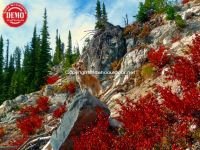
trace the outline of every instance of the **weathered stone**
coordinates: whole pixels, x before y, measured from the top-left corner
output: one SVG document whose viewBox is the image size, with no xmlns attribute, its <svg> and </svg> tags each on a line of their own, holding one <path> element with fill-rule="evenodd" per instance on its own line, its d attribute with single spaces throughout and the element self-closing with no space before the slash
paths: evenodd
<svg viewBox="0 0 200 150">
<path fill-rule="evenodd" d="M 54 87 L 50 85 L 47 85 L 44 90 L 44 91 L 43 95 L 46 96 L 50 96 L 54 94 Z"/>
<path fill-rule="evenodd" d="M 124 37 L 123 36 L 123 29 L 119 26 L 113 26 L 112 24 L 108 23 L 107 22 L 105 30 L 97 32 L 91 40 L 89 45 L 88 46 L 87 50 L 84 51 L 81 57 L 81 59 L 83 59 L 86 66 L 88 70 L 97 71 L 107 71 L 111 70 L 111 66 L 110 66 L 113 61 L 118 60 L 122 58 L 126 52 L 126 42 Z M 99 76 L 102 77 L 106 77 L 103 75 Z"/>
<path fill-rule="evenodd" d="M 14 99 L 14 101 L 18 104 L 20 104 L 26 102 L 28 99 L 28 97 L 24 95 L 21 95 Z"/>
<path fill-rule="evenodd" d="M 97 107 L 102 109 L 105 113 L 109 115 L 111 113 L 110 112 L 106 105 L 100 101 L 96 98 L 89 94 L 89 92 L 86 92 L 84 96 L 80 91 L 75 97 L 67 112 L 65 114 L 63 118 L 60 126 L 53 134 L 51 138 L 51 145 L 53 149 L 58 150 L 63 148 L 64 146 L 64 149 L 67 149 L 71 146 L 69 145 L 68 144 L 66 148 L 66 143 L 70 144 L 69 143 L 71 142 L 67 139 L 72 135 L 79 135 L 82 129 L 82 125 L 86 125 L 89 123 L 93 122 L 96 118 L 96 112 L 95 110 Z"/>
</svg>

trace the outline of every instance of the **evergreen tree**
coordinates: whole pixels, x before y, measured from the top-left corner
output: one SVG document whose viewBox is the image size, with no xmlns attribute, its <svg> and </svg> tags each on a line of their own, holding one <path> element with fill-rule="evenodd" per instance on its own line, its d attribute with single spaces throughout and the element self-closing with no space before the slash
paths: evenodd
<svg viewBox="0 0 200 150">
<path fill-rule="evenodd" d="M 31 53 L 28 43 L 25 47 L 24 55 L 23 64 L 23 74 L 25 75 L 24 77 L 24 81 L 25 93 L 28 93 L 33 91 L 32 88 L 31 86 L 30 88 L 30 83 L 33 79 L 32 78 L 32 74 L 29 73 L 33 71 L 32 70 L 31 64 L 32 66 L 31 57 Z"/>
<path fill-rule="evenodd" d="M 46 8 L 44 14 L 43 26 L 41 32 L 41 47 L 39 55 L 38 66 L 37 77 L 36 82 L 38 86 L 38 88 L 45 83 L 46 76 L 48 75 L 49 68 L 49 64 L 51 61 L 50 49 L 49 36 L 47 21 L 47 13 Z"/>
<path fill-rule="evenodd" d="M 24 75 L 21 68 L 21 51 L 19 47 L 16 48 L 13 58 L 14 56 L 15 66 L 15 71 L 14 71 L 12 76 L 10 85 L 9 90 L 9 98 L 11 99 L 21 94 L 24 94 L 24 78 L 23 74 Z"/>
<path fill-rule="evenodd" d="M 107 23 L 108 21 L 106 9 L 105 4 L 103 2 L 102 13 L 102 20 L 103 24 Z"/>
<path fill-rule="evenodd" d="M 16 71 L 19 71 L 21 68 L 21 51 L 19 47 L 16 47 L 15 51 L 14 56 L 15 61 Z"/>
<path fill-rule="evenodd" d="M 5 75 L 5 80 L 4 85 L 5 83 L 4 89 L 5 87 L 4 94 L 5 95 L 4 98 L 6 99 L 10 99 L 12 97 L 11 92 L 11 83 L 13 75 L 15 71 L 15 69 L 14 65 L 15 61 L 13 55 L 10 55 L 10 59 L 9 64 L 7 71 Z"/>
<path fill-rule="evenodd" d="M 37 90 L 36 75 L 38 72 L 39 66 L 40 68 L 39 63 L 40 47 L 40 39 L 37 35 L 37 30 L 36 25 L 34 28 L 32 40 L 31 39 L 31 44 L 30 51 L 28 52 L 27 51 L 26 49 L 26 54 L 27 53 L 31 53 L 28 55 L 30 55 L 29 58 L 29 63 L 30 61 L 28 68 L 29 66 L 29 71 L 26 75 L 29 83 L 29 86 L 27 90 L 30 92 L 34 92 L 32 91 Z M 28 47 L 25 48 L 27 49 Z"/>
<path fill-rule="evenodd" d="M 145 22 L 148 21 L 148 17 L 147 10 L 148 10 L 146 6 L 141 2 L 140 2 L 139 6 L 139 10 L 137 16 L 136 17 L 137 21 L 141 22 Z"/>
<path fill-rule="evenodd" d="M 9 40 L 7 38 L 7 44 L 6 53 L 5 66 L 5 70 L 7 70 L 9 66 Z"/>
<path fill-rule="evenodd" d="M 3 53 L 3 49 L 4 45 L 3 42 L 3 38 L 1 35 L 0 40 L 0 105 L 3 101 L 3 81 L 4 83 L 3 78 L 3 58 L 4 60 Z"/>
<path fill-rule="evenodd" d="M 160 13 L 164 12 L 167 5 L 167 0 L 153 0 L 153 4 L 154 8 L 157 13 Z"/>
<path fill-rule="evenodd" d="M 58 31 L 57 29 L 56 40 L 56 47 L 53 59 L 53 63 L 54 65 L 58 65 L 62 60 L 63 56 L 63 51 L 62 44 L 59 34 L 58 36 Z"/>
<path fill-rule="evenodd" d="M 99 0 L 97 0 L 96 7 L 96 15 L 95 16 L 97 21 L 96 22 L 95 29 L 101 29 L 103 27 L 102 20 L 102 15 L 101 4 Z"/>
<path fill-rule="evenodd" d="M 66 68 L 70 67 L 73 62 L 72 53 L 72 42 L 71 31 L 69 31 L 68 38 L 68 44 L 66 54 L 65 66 Z"/>
</svg>

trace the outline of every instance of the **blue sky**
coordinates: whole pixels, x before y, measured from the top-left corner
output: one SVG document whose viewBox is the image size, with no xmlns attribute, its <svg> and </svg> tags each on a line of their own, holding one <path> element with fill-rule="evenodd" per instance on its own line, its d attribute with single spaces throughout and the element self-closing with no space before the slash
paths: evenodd
<svg viewBox="0 0 200 150">
<path fill-rule="evenodd" d="M 82 39 L 86 34 L 88 30 L 94 29 L 95 22 L 95 18 L 94 16 L 95 12 L 96 0 L 33 0 L 35 1 L 27 0 L 1 0 L 0 7 L 0 17 L 3 11 L 7 4 L 14 2 L 18 2 L 24 5 L 28 12 L 28 17 L 27 21 L 23 26 L 16 28 L 12 28 L 6 25 L 1 16 L 0 19 L 0 34 L 2 34 L 4 39 L 10 39 L 10 54 L 16 46 L 23 48 L 26 43 L 30 42 L 34 26 L 37 25 L 38 33 L 40 32 L 42 24 L 42 19 L 44 8 L 47 8 L 48 18 L 48 23 L 50 36 L 50 40 L 52 49 L 52 54 L 55 47 L 55 43 L 56 29 L 58 29 L 61 36 L 62 41 L 67 45 L 68 30 L 71 30 L 72 34 L 73 45 L 77 45 L 78 43 L 81 48 L 83 45 L 84 39 Z M 132 17 L 136 14 L 138 7 L 139 2 L 144 0 L 104 0 L 106 7 L 108 15 L 109 22 L 113 23 L 115 25 L 119 25 L 124 26 L 123 18 L 127 12 L 129 17 L 129 21 L 133 22 L 134 18 Z"/>
</svg>

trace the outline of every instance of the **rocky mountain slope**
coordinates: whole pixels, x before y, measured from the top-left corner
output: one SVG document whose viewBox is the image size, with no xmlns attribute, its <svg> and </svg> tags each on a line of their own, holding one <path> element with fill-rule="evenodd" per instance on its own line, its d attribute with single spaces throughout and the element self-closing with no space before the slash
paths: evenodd
<svg viewBox="0 0 200 150">
<path fill-rule="evenodd" d="M 122 128 L 123 124 L 115 119 L 119 116 L 120 102 L 125 103 L 127 97 L 136 102 L 142 97 L 146 96 L 149 93 L 153 93 L 158 96 L 158 101 L 162 103 L 163 99 L 157 92 L 155 85 L 163 87 L 169 87 L 173 93 L 180 94 L 181 81 L 177 79 L 168 81 L 168 75 L 172 70 L 173 61 L 160 68 L 156 68 L 149 65 L 148 54 L 151 48 L 159 49 L 162 44 L 166 48 L 171 59 L 180 56 L 190 59 L 190 50 L 188 45 L 192 45 L 193 40 L 196 34 L 200 34 L 200 3 L 191 3 L 189 8 L 187 5 L 183 6 L 176 6 L 180 9 L 178 12 L 186 22 L 186 27 L 182 29 L 178 28 L 174 21 L 167 21 L 165 15 L 155 15 L 147 24 L 143 25 L 135 23 L 126 27 L 125 29 L 108 23 L 104 31 L 99 31 L 93 36 L 82 55 L 81 58 L 84 62 L 88 70 L 99 71 L 108 71 L 131 72 L 133 74 L 120 74 L 102 75 L 98 76 L 101 81 L 104 91 L 102 95 L 97 98 L 87 92 L 84 94 L 80 91 L 79 86 L 74 75 L 61 75 L 58 79 L 56 74 L 59 69 L 52 71 L 53 75 L 47 85 L 43 87 L 40 91 L 25 95 L 21 95 L 14 99 L 5 101 L 0 107 L 0 149 L 24 149 L 28 150 L 37 149 L 71 149 L 73 144 L 70 138 L 78 135 L 84 130 L 82 126 L 94 122 L 97 117 L 96 109 L 99 109 L 109 116 L 109 124 L 113 129 Z M 37 127 L 36 122 L 42 122 L 39 129 L 27 129 L 23 130 L 18 120 L 28 115 L 39 116 L 26 121 Z M 149 29 L 147 33 L 141 33 L 136 37 L 132 32 L 128 31 L 132 26 L 137 27 L 140 32 L 148 26 Z M 200 149 L 199 143 L 196 140 L 193 144 L 193 149 Z M 147 70 L 149 66 L 150 71 Z M 24 123 L 26 127 L 28 125 Z M 186 72 L 189 76 L 191 75 Z"/>
</svg>

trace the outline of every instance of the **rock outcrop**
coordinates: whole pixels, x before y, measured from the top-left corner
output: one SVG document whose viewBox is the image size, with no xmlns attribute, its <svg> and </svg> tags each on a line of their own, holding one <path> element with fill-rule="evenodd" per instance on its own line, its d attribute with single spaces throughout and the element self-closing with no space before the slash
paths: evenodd
<svg viewBox="0 0 200 150">
<path fill-rule="evenodd" d="M 72 145 L 69 139 L 70 136 L 75 135 L 79 135 L 81 131 L 82 128 L 81 128 L 83 124 L 86 125 L 90 123 L 95 121 L 96 117 L 97 117 L 95 109 L 98 108 L 102 109 L 105 113 L 109 115 L 111 113 L 110 112 L 106 105 L 100 101 L 96 98 L 91 95 L 87 92 L 84 94 L 83 95 L 80 91 L 75 97 L 71 105 L 70 106 L 68 111 L 64 116 L 59 127 L 53 134 L 51 138 L 51 144 L 52 148 L 56 150 L 61 149 L 65 150 L 64 149 L 72 147 Z"/>
<path fill-rule="evenodd" d="M 83 53 L 81 57 L 84 61 L 86 65 L 88 70 L 97 71 L 110 71 L 111 69 L 111 64 L 113 61 L 121 59 L 125 54 L 126 52 L 126 41 L 123 35 L 123 28 L 122 28 L 119 26 L 115 26 L 109 23 L 107 23 L 105 29 L 105 30 L 98 31 L 93 37 L 90 42 L 88 47 Z"/>
</svg>

